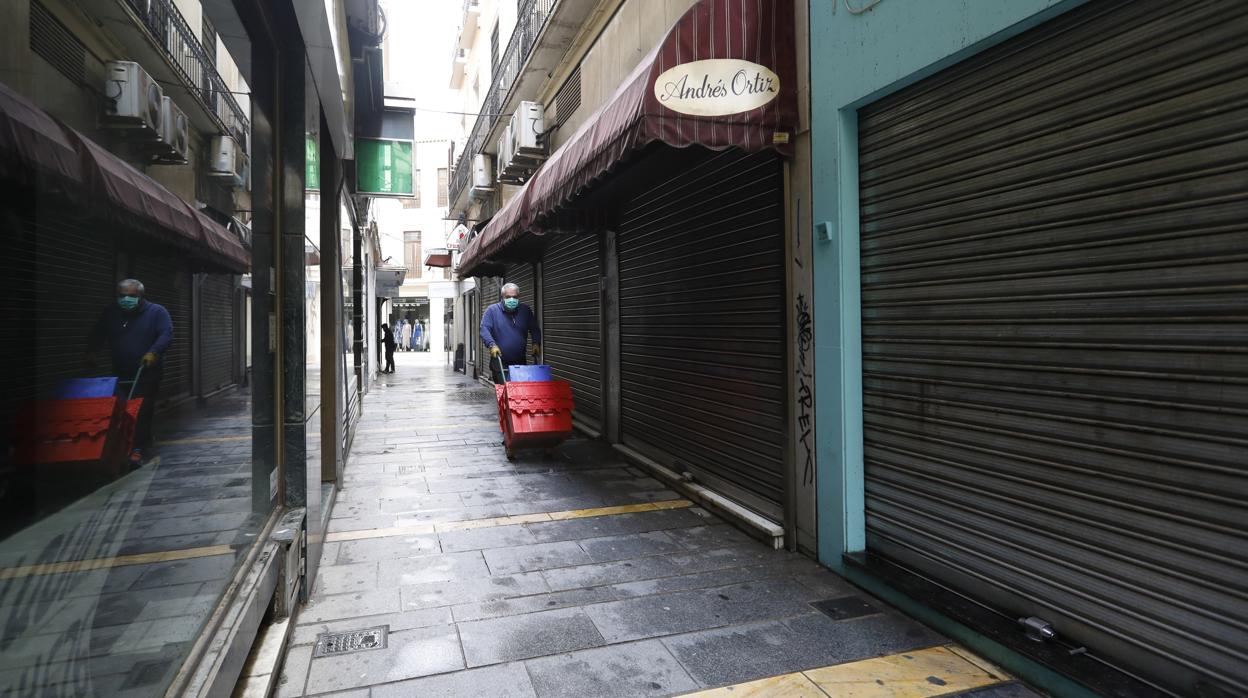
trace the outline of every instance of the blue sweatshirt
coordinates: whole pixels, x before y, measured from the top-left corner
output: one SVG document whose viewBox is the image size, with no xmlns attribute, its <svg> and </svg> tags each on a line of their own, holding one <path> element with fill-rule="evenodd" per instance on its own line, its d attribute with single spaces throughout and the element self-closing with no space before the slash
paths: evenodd
<svg viewBox="0 0 1248 698">
<path fill-rule="evenodd" d="M 88 352 L 97 353 L 103 343 L 107 342 L 111 352 L 113 368 L 121 379 L 131 379 L 136 372 L 143 354 L 153 353 L 162 359 L 172 340 L 172 323 L 169 313 L 163 306 L 143 300 L 136 310 L 128 313 L 115 304 L 110 304 L 99 317 L 88 338 Z"/>
<path fill-rule="evenodd" d="M 515 312 L 507 312 L 501 303 L 495 303 L 487 308 L 483 315 L 480 327 L 480 336 L 486 347 L 499 346 L 502 351 L 502 359 L 508 363 L 523 363 L 525 359 L 526 335 L 531 334 L 533 343 L 541 345 L 541 333 L 534 314 L 530 307 L 521 303 Z"/>
</svg>

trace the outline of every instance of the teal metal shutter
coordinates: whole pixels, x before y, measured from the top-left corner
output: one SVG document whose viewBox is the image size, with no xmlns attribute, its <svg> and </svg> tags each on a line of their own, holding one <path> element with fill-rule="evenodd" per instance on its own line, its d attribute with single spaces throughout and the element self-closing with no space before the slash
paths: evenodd
<svg viewBox="0 0 1248 698">
<path fill-rule="evenodd" d="M 550 365 L 555 377 L 567 381 L 572 385 L 575 404 L 574 416 L 591 428 L 600 429 L 602 422 L 602 403 L 601 278 L 601 240 L 597 235 L 556 236 L 544 250 L 542 267 L 543 345 L 544 362 Z"/>
<path fill-rule="evenodd" d="M 1105 663 L 1177 695 L 1248 695 L 1248 273 L 1248 42 L 1248 3 L 1135 1 L 1090 3 L 865 108 L 859 113 L 866 516 L 868 550 L 1000 614 L 1003 621 L 1034 616 L 1050 622 L 1087 676 Z"/>
<path fill-rule="evenodd" d="M 781 519 L 786 438 L 785 266 L 782 176 L 778 157 L 771 153 L 746 154 L 732 150 L 710 154 L 679 172 L 655 172 L 652 185 L 622 207 L 618 235 L 621 409 L 623 443 L 677 471 L 692 473 L 696 479 L 774 520 Z"/>
</svg>

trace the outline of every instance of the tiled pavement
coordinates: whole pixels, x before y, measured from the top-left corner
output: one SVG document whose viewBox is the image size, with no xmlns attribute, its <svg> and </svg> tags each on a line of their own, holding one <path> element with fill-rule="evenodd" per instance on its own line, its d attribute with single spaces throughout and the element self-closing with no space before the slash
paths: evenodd
<svg viewBox="0 0 1248 698">
<path fill-rule="evenodd" d="M 513 463 L 503 457 L 492 392 L 420 355 L 399 355 L 397 375 L 383 377 L 368 396 L 325 548 L 319 579 L 293 633 L 277 695 L 396 696 L 641 696 L 678 694 L 946 644 L 945 639 L 864 594 L 804 556 L 768 549 L 618 458 L 610 449 L 583 439 L 569 441 L 552 457 L 524 453 Z M 313 659 L 317 634 L 389 625 L 388 647 Z M 983 695 L 1035 696 L 1025 688 L 994 679 Z M 661 503 L 650 511 L 581 512 L 577 510 L 649 502 Z M 808 695 L 779 689 L 779 682 L 748 695 Z M 810 604 L 833 598 L 840 613 L 824 614 Z M 809 671 L 774 681 L 806 682 L 819 676 Z M 920 681 L 929 691 L 912 695 L 940 695 L 932 683 Z M 548 518 L 523 515 L 573 511 Z"/>
</svg>

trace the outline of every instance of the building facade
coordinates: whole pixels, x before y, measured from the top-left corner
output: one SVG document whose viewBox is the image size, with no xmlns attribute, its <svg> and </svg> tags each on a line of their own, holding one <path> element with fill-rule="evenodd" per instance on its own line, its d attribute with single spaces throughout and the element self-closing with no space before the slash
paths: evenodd
<svg viewBox="0 0 1248 698">
<path fill-rule="evenodd" d="M 797 345 L 809 336 L 804 250 L 793 233 L 797 220 L 808 219 L 808 146 L 805 110 L 805 10 L 803 3 L 671 2 L 637 1 L 591 3 L 523 3 L 451 178 L 451 217 L 462 215 L 474 232 L 458 262 L 458 274 L 476 278 L 464 301 L 465 369 L 486 376 L 485 349 L 475 337 L 480 315 L 507 281 L 517 283 L 544 327 L 543 360 L 574 387 L 578 426 L 776 546 L 815 550 L 813 465 L 800 452 L 814 410 L 808 369 L 798 366 Z M 472 48 L 465 57 L 464 83 L 485 72 Z M 506 29 L 506 18 L 491 19 L 489 4 L 481 5 L 479 35 L 493 22 Z M 749 40 L 714 41 L 720 30 Z"/>
</svg>

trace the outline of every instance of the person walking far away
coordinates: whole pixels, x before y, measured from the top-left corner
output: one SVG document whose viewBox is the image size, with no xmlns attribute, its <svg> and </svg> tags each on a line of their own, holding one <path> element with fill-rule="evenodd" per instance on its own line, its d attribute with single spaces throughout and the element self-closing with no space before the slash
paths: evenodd
<svg viewBox="0 0 1248 698">
<path fill-rule="evenodd" d="M 169 313 L 164 306 L 145 300 L 145 286 L 137 279 L 125 279 L 117 284 L 117 300 L 105 308 L 88 335 L 86 362 L 89 369 L 98 366 L 97 355 L 105 342 L 109 345 L 113 370 L 122 381 L 134 380 L 140 366 L 144 367 L 133 395 L 144 398 L 136 419 L 134 448 L 129 455 L 129 462 L 136 467 L 142 463 L 144 450 L 151 446 L 155 407 L 163 368 L 162 360 L 173 340 L 173 327 Z"/>
<path fill-rule="evenodd" d="M 540 354 L 541 332 L 532 309 L 519 301 L 520 289 L 515 283 L 508 283 L 502 287 L 502 301 L 489 306 L 483 314 L 480 327 L 480 336 L 490 353 L 490 367 L 494 383 L 503 383 L 504 377 L 495 357 L 500 357 L 504 366 L 526 364 L 525 348 L 528 336 L 533 340 L 532 354 L 536 357 Z"/>
<path fill-rule="evenodd" d="M 382 332 L 382 336 L 381 340 L 385 351 L 385 366 L 381 372 L 394 374 L 395 370 L 394 359 L 394 354 L 396 346 L 396 340 L 393 332 L 388 324 L 384 323 L 381 326 Z"/>
</svg>

